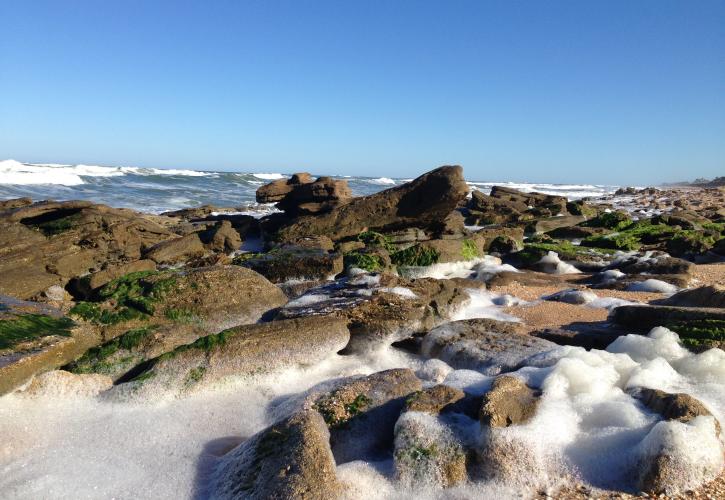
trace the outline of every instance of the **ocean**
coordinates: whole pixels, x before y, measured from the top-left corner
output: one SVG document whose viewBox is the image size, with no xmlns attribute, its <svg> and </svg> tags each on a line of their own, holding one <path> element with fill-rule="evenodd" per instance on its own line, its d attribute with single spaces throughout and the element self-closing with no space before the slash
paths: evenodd
<svg viewBox="0 0 725 500">
<path fill-rule="evenodd" d="M 288 177 L 291 173 L 273 172 L 221 172 L 183 169 L 163 169 L 116 166 L 41 164 L 32 164 L 11 160 L 0 161 L 0 200 L 28 196 L 35 201 L 47 199 L 60 200 L 80 199 L 153 213 L 208 204 L 224 207 L 239 207 L 240 211 L 261 215 L 274 210 L 272 206 L 257 204 L 255 200 L 255 189 L 272 180 Z M 565 196 L 570 199 L 605 196 L 614 192 L 619 186 L 584 184 L 562 184 L 522 183 L 487 180 L 468 180 L 470 187 L 488 193 L 493 185 L 501 185 L 529 192 L 533 191 Z M 411 178 L 400 178 L 353 176 L 341 176 L 328 173 L 312 173 L 347 180 L 354 194 L 358 196 L 367 195 L 407 182 Z"/>
</svg>

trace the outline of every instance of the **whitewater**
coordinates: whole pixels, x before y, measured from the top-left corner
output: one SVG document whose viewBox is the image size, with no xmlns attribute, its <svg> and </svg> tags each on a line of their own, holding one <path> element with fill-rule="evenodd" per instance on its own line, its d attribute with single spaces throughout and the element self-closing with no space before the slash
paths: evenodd
<svg viewBox="0 0 725 500">
<path fill-rule="evenodd" d="M 256 204 L 255 189 L 272 180 L 286 178 L 293 172 L 227 172 L 181 169 L 166 169 L 117 166 L 46 164 L 31 164 L 9 159 L 0 162 L 0 200 L 27 196 L 36 200 L 51 199 L 60 201 L 73 199 L 88 200 L 113 206 L 154 213 L 208 204 L 223 207 L 238 207 L 242 210 L 260 214 L 268 213 L 272 207 Z M 597 198 L 612 193 L 619 187 L 588 184 L 556 184 L 468 181 L 469 187 L 488 193 L 493 185 L 506 186 L 526 192 L 536 191 L 576 199 L 587 197 Z M 355 196 L 364 196 L 402 184 L 410 179 L 385 177 L 339 176 L 324 172 L 312 172 L 316 175 L 327 175 L 347 181 Z"/>
</svg>

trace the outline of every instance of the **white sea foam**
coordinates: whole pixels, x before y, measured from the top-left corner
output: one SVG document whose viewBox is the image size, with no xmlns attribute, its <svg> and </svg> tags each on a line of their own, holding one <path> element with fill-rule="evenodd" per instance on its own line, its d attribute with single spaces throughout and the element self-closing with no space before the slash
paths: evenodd
<svg viewBox="0 0 725 500">
<path fill-rule="evenodd" d="M 563 261 L 559 257 L 557 253 L 553 251 L 550 251 L 540 259 L 537 263 L 542 269 L 545 272 L 551 274 L 570 274 L 581 273 L 581 271 L 574 266 Z"/>
<path fill-rule="evenodd" d="M 54 185 L 73 186 L 85 184 L 83 177 L 95 178 L 112 177 L 120 177 L 130 174 L 145 176 L 156 175 L 200 177 L 214 175 L 214 173 L 180 169 L 164 169 L 133 167 L 117 167 L 80 164 L 74 165 L 50 164 L 27 164 L 12 160 L 0 161 L 0 184 L 17 185 Z"/>
<path fill-rule="evenodd" d="M 496 274 L 505 271 L 517 272 L 516 268 L 507 264 L 503 264 L 500 258 L 488 254 L 483 257 L 467 260 L 434 264 L 429 266 L 421 267 L 407 267 L 399 268 L 399 272 L 406 277 L 415 278 L 423 278 L 427 277 L 439 279 L 464 278 L 475 278 L 486 281 Z"/>
<path fill-rule="evenodd" d="M 276 180 L 285 178 L 286 176 L 282 174 L 278 173 L 253 173 L 252 175 L 257 178 L 259 179 L 268 180 Z"/>
<path fill-rule="evenodd" d="M 631 283 L 626 289 L 630 291 L 651 292 L 667 294 L 674 294 L 679 290 L 676 286 L 661 280 L 653 279 L 648 279 L 643 281 Z"/>
<path fill-rule="evenodd" d="M 514 316 L 503 312 L 500 308 L 526 304 L 527 302 L 508 294 L 499 294 L 485 290 L 473 289 L 468 289 L 469 300 L 453 314 L 452 319 L 457 320 L 484 318 L 494 319 L 502 321 L 511 321 L 516 322 L 520 320 Z"/>
<path fill-rule="evenodd" d="M 375 184 L 386 185 L 392 185 L 396 184 L 396 181 L 390 178 L 386 177 L 379 177 L 381 178 L 372 179 L 368 179 L 368 182 Z"/>
<path fill-rule="evenodd" d="M 454 370 L 437 360 L 424 363 L 399 351 L 385 348 L 365 356 L 333 356 L 314 367 L 292 369 L 269 376 L 241 380 L 178 400 L 140 404 L 102 402 L 93 398 L 66 398 L 67 389 L 31 397 L 19 394 L 0 397 L 0 435 L 9 436 L 0 448 L 0 491 L 9 498 L 108 498 L 112 497 L 187 498 L 198 496 L 220 455 L 242 440 L 284 416 L 308 389 L 324 381 L 356 374 L 366 374 L 393 367 L 410 367 L 431 384 L 439 381 L 478 396 L 489 390 L 494 379 L 474 370 Z M 528 366 L 514 373 L 544 394 L 535 416 L 528 424 L 508 427 L 495 436 L 494 443 L 525 444 L 520 454 L 508 457 L 512 462 L 505 488 L 495 480 L 466 483 L 445 491 L 451 498 L 513 498 L 535 492 L 537 487 L 549 488 L 566 475 L 600 487 L 624 488 L 637 492 L 632 475 L 664 450 L 682 470 L 682 488 L 691 488 L 713 477 L 722 469 L 723 447 L 715 435 L 714 420 L 701 416 L 689 423 L 663 422 L 624 391 L 642 384 L 672 392 L 687 392 L 698 398 L 721 420 L 725 409 L 725 352 L 715 349 L 695 355 L 679 346 L 677 335 L 660 327 L 647 336 L 631 335 L 620 338 L 605 351 L 563 346 L 531 359 Z M 443 491 L 406 489 L 395 482 L 390 460 L 381 462 L 353 462 L 337 467 L 339 478 L 347 486 L 348 498 L 441 498 Z M 466 426 L 462 415 L 460 426 L 450 427 L 462 440 L 480 432 L 477 420 Z M 481 433 L 481 446 L 487 442 Z"/>
</svg>

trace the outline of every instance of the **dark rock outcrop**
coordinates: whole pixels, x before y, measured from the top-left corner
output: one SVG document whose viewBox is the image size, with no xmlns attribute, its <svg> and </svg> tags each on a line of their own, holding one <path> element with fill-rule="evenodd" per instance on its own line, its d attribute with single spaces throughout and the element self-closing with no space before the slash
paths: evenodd
<svg viewBox="0 0 725 500">
<path fill-rule="evenodd" d="M 134 378 L 117 387 L 121 393 L 137 397 L 152 393 L 185 394 L 207 384 L 219 382 L 229 377 L 252 376 L 298 365 L 311 365 L 341 350 L 349 341 L 349 332 L 343 319 L 328 317 L 310 317 L 290 320 L 239 326 L 200 338 L 193 343 L 181 346 L 148 362 L 139 373 L 133 373 Z"/>
<path fill-rule="evenodd" d="M 338 205 L 349 200 L 353 196 L 346 180 L 336 180 L 330 177 L 320 177 L 314 181 L 308 173 L 299 173 L 294 175 L 289 179 L 279 179 L 259 188 L 256 193 L 256 200 L 261 203 L 276 203 L 276 207 L 284 211 L 291 216 L 315 214 L 328 212 Z"/>
<path fill-rule="evenodd" d="M 461 166 L 445 166 L 427 173 L 408 183 L 369 196 L 354 198 L 328 212 L 313 216 L 299 217 L 280 229 L 277 234 L 277 239 L 281 241 L 290 241 L 300 237 L 318 235 L 326 235 L 335 240 L 356 236 L 367 229 L 391 231 L 408 227 L 429 228 L 434 227 L 449 215 L 468 194 L 468 187 L 463 178 Z"/>
<path fill-rule="evenodd" d="M 424 356 L 439 358 L 457 369 L 473 369 L 488 375 L 495 375 L 516 369 L 528 358 L 536 354 L 555 348 L 556 344 L 540 338 L 517 332 L 517 325 L 508 326 L 503 322 L 493 322 L 489 320 L 472 319 L 451 322 L 440 326 L 427 333 L 423 340 L 422 349 Z"/>
<path fill-rule="evenodd" d="M 138 260 L 146 249 L 175 236 L 171 231 L 141 214 L 125 209 L 116 209 L 83 201 L 41 202 L 0 213 L 0 292 L 20 298 L 33 298 L 52 285 L 65 286 L 72 278 L 99 271 L 109 267 Z"/>
<path fill-rule="evenodd" d="M 255 500 L 278 499 L 327 499 L 338 498 L 344 489 L 336 476 L 336 463 L 330 450 L 328 429 L 320 415 L 315 410 L 307 410 L 292 415 L 255 435 L 224 456 L 212 476 L 211 497 L 221 499 L 244 499 Z"/>
</svg>

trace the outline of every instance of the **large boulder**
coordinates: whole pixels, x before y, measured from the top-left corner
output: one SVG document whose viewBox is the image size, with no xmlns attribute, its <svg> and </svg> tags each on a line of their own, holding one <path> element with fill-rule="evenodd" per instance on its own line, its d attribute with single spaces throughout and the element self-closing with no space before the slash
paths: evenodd
<svg viewBox="0 0 725 500">
<path fill-rule="evenodd" d="M 406 400 L 405 411 L 410 411 L 427 413 L 435 415 L 439 414 L 443 409 L 450 406 L 461 400 L 465 397 L 465 393 L 459 389 L 441 384 L 439 384 L 411 394 Z"/>
<path fill-rule="evenodd" d="M 638 448 L 640 459 L 637 467 L 638 477 L 638 488 L 642 491 L 669 495 L 691 489 L 716 477 L 722 469 L 724 448 L 720 439 L 721 428 L 719 423 L 706 407 L 697 399 L 685 393 L 668 393 L 660 390 L 645 388 L 637 388 L 630 391 L 631 395 L 642 402 L 648 409 L 661 415 L 665 420 L 656 424 L 640 444 Z M 683 453 L 672 445 L 673 436 L 683 432 L 689 433 L 701 449 L 700 454 Z"/>
<path fill-rule="evenodd" d="M 336 463 L 330 450 L 328 429 L 320 415 L 314 409 L 296 413 L 253 436 L 223 457 L 213 473 L 211 483 L 211 497 L 219 499 L 240 499 L 255 500 L 278 499 L 329 499 L 341 497 L 343 489 L 336 476 Z"/>
<path fill-rule="evenodd" d="M 394 465 L 396 477 L 401 484 L 408 488 L 417 489 L 425 489 L 433 487 L 451 487 L 468 479 L 466 467 L 466 449 L 450 428 L 433 415 L 416 412 L 405 412 L 400 417 L 395 426 L 394 455 Z"/>
<path fill-rule="evenodd" d="M 5 211 L 0 214 L 0 292 L 24 299 L 35 297 L 52 285 L 66 286 L 70 279 L 102 270 L 108 266 L 126 263 L 140 259 L 143 252 L 152 246 L 175 236 L 170 230 L 153 221 L 152 217 L 125 209 L 116 209 L 83 201 L 41 202 Z"/>
<path fill-rule="evenodd" d="M 423 339 L 422 352 L 427 357 L 441 359 L 455 368 L 476 370 L 490 376 L 517 369 L 531 356 L 554 348 L 557 344 L 521 333 L 515 324 L 508 326 L 503 322 L 493 322 L 489 320 L 473 319 L 446 323 L 428 332 Z"/>
<path fill-rule="evenodd" d="M 368 196 L 355 198 L 334 208 L 330 212 L 312 216 L 299 217 L 280 229 L 277 234 L 277 240 L 288 241 L 301 237 L 315 235 L 326 235 L 335 240 L 355 236 L 368 229 L 389 231 L 410 227 L 425 228 L 436 225 L 453 211 L 468 195 L 468 187 L 463 178 L 462 168 L 458 166 L 444 166 L 427 173 L 408 183 Z"/>
<path fill-rule="evenodd" d="M 211 266 L 188 271 L 180 270 L 150 271 L 132 273 L 113 280 L 100 289 L 94 301 L 77 303 L 70 312 L 71 317 L 99 326 L 108 340 L 130 329 L 170 324 L 195 324 L 210 334 L 233 326 L 257 321 L 268 311 L 286 303 L 287 299 L 282 291 L 256 272 L 237 266 Z"/>
<path fill-rule="evenodd" d="M 182 263 L 194 258 L 203 256 L 206 250 L 198 234 L 192 233 L 180 237 L 165 241 L 153 246 L 145 252 L 144 257 L 153 261 L 159 264 L 173 264 Z"/>
<path fill-rule="evenodd" d="M 142 365 L 139 370 L 129 373 L 128 378 L 133 378 L 117 387 L 121 395 L 141 396 L 160 392 L 172 395 L 182 395 L 196 390 L 209 384 L 218 383 L 232 377 L 247 377 L 299 365 L 311 365 L 341 350 L 349 341 L 349 332 L 343 319 L 329 317 L 311 317 L 240 326 L 200 338 L 193 343 L 181 346 Z"/>
<path fill-rule="evenodd" d="M 372 275 L 364 274 L 352 279 L 343 279 L 310 289 L 303 295 L 280 308 L 276 316 L 280 319 L 316 315 L 333 315 L 344 318 L 348 323 L 351 334 L 351 341 L 345 351 L 360 353 L 407 338 L 417 332 L 422 332 L 450 319 L 456 311 L 471 299 L 466 289 L 484 286 L 479 282 L 465 280 L 407 279 L 389 275 Z"/>
<path fill-rule="evenodd" d="M 530 388 L 519 378 L 505 375 L 496 378 L 490 391 L 484 395 L 479 418 L 482 426 L 491 427 L 507 427 L 511 425 L 521 425 L 527 423 L 535 414 L 538 406 L 540 393 Z"/>
<path fill-rule="evenodd" d="M 282 283 L 289 280 L 327 280 L 342 272 L 343 268 L 343 256 L 338 253 L 330 252 L 321 248 L 309 248 L 296 245 L 277 247 L 270 252 L 257 254 L 243 254 L 235 259 L 235 263 L 258 272 L 274 283 Z"/>
<path fill-rule="evenodd" d="M 406 396 L 422 389 L 422 382 L 417 378 L 412 370 L 403 368 L 383 371 L 368 376 L 353 378 L 343 382 L 333 390 L 316 398 L 313 407 L 320 412 L 330 429 L 331 434 L 330 441 L 337 464 L 360 459 L 383 455 L 393 442 L 395 424 L 404 406 Z"/>
<path fill-rule="evenodd" d="M 87 349 L 99 343 L 101 339 L 96 330 L 85 325 L 75 323 L 59 310 L 44 304 L 16 300 L 8 297 L 0 296 L 0 396 L 20 386 L 36 374 L 57 368 L 79 356 Z"/>
<path fill-rule="evenodd" d="M 293 216 L 326 212 L 350 199 L 352 194 L 346 180 L 336 180 L 330 177 L 320 177 L 314 181 L 308 173 L 298 173 L 287 179 L 276 180 L 259 188 L 256 193 L 256 200 L 261 203 L 276 203 L 276 207 Z"/>
<path fill-rule="evenodd" d="M 666 299 L 659 301 L 659 304 L 664 305 L 686 307 L 725 308 L 725 286 L 714 284 L 716 285 L 704 286 L 682 291 L 677 293 Z"/>
</svg>

